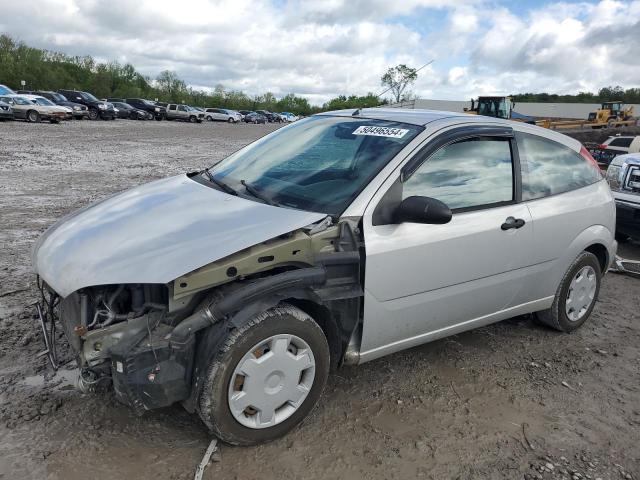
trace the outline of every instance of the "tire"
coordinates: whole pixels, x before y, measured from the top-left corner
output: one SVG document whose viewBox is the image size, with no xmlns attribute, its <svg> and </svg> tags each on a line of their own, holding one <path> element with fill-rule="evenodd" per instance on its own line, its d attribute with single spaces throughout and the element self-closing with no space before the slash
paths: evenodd
<svg viewBox="0 0 640 480">
<path fill-rule="evenodd" d="M 196 123 L 197 121 L 197 117 L 193 116 L 190 116 L 189 118 L 189 122 L 192 123 Z"/>
<path fill-rule="evenodd" d="M 29 110 L 26 114 L 26 118 L 28 122 L 37 123 L 39 123 L 41 120 L 40 114 L 37 111 L 33 110 Z"/>
<path fill-rule="evenodd" d="M 233 119 L 234 118 L 229 117 L 231 118 L 228 118 L 227 122 L 228 120 L 228 123 L 232 124 L 230 123 L 235 123 Z"/>
<path fill-rule="evenodd" d="M 207 116 L 206 119 L 206 120 L 210 122 L 214 120 L 212 118 L 211 116 Z"/>
<path fill-rule="evenodd" d="M 325 385 L 330 367 L 330 356 L 327 340 L 320 326 L 307 314 L 295 307 L 284 304 L 261 313 L 239 328 L 231 331 L 208 368 L 198 406 L 200 417 L 214 435 L 226 443 L 245 446 L 270 441 L 282 436 L 291 430 L 307 416 L 319 400 Z M 262 409 L 250 405 L 241 410 L 245 403 L 238 400 L 234 413 L 230 405 L 232 395 L 236 395 L 244 389 L 249 375 L 239 374 L 236 370 L 241 365 L 258 366 L 254 377 L 260 381 L 254 384 L 258 389 L 253 395 L 246 391 L 247 401 L 254 399 L 267 401 L 264 412 L 272 412 L 272 425 L 255 426 L 263 420 Z M 312 365 L 298 372 L 296 362 L 284 365 L 296 365 L 289 376 L 283 373 L 282 362 L 292 362 L 295 354 Z M 286 400 L 279 406 L 275 406 L 292 391 L 300 395 L 307 395 L 300 398 L 298 407 Z M 270 355 L 278 362 L 275 366 L 255 361 L 259 356 Z M 311 354 L 297 354 L 294 348 L 300 348 L 301 343 L 310 349 Z M 272 351 L 262 349 L 263 345 L 272 347 L 277 341 L 281 348 L 274 347 Z M 282 369 L 271 371 L 271 368 Z"/>
<path fill-rule="evenodd" d="M 582 326 L 589 317 L 597 300 L 601 284 L 602 273 L 600 264 L 596 256 L 589 252 L 582 252 L 573 262 L 563 277 L 558 288 L 552 305 L 549 310 L 541 311 L 534 314 L 536 321 L 556 330 L 568 333 Z M 570 292 L 576 296 L 574 303 L 576 307 L 571 314 L 573 318 L 568 317 L 573 307 L 566 308 Z M 586 282 L 581 286 L 572 288 L 573 281 Z M 577 278 L 580 274 L 584 275 L 582 281 Z M 586 302 L 591 302 L 586 306 L 582 305 Z M 591 274 L 594 275 L 591 281 Z"/>
<path fill-rule="evenodd" d="M 90 108 L 89 111 L 89 119 L 92 120 L 98 120 L 99 118 L 99 113 L 97 109 L 95 108 Z"/>
</svg>

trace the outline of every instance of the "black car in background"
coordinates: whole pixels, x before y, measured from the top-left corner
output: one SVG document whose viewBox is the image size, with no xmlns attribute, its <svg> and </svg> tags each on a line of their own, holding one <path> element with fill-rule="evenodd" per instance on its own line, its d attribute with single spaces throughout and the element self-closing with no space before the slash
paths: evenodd
<svg viewBox="0 0 640 480">
<path fill-rule="evenodd" d="M 61 94 L 69 101 L 81 104 L 87 107 L 89 113 L 89 117 L 91 120 L 95 120 L 99 118 L 112 120 L 116 117 L 116 113 L 113 107 L 107 102 L 100 101 L 90 93 L 81 91 L 60 89 L 57 92 Z"/>
<path fill-rule="evenodd" d="M 162 120 L 166 118 L 166 108 L 155 103 L 149 100 L 138 98 L 128 98 L 123 100 L 119 99 L 109 99 L 109 101 L 123 101 L 128 104 L 135 108 L 145 111 L 152 115 L 158 121 Z"/>
<path fill-rule="evenodd" d="M 278 122 L 278 124 L 281 120 L 279 116 L 280 115 L 278 115 L 266 110 L 256 110 L 256 113 L 263 115 L 267 120 L 270 123 Z"/>
<path fill-rule="evenodd" d="M 72 116 L 76 119 L 81 120 L 89 117 L 89 111 L 87 107 L 80 103 L 69 101 L 65 96 L 60 93 L 52 91 L 45 91 L 19 90 L 17 94 L 25 94 L 38 95 L 48 99 L 55 104 L 72 109 L 73 113 Z"/>
<path fill-rule="evenodd" d="M 128 103 L 112 100 L 111 102 L 118 111 L 118 118 L 126 119 L 141 120 L 146 120 L 150 118 L 149 113 L 143 110 L 138 109 L 128 104 Z"/>
<path fill-rule="evenodd" d="M 267 122 L 267 117 L 261 113 L 248 111 L 247 112 L 244 116 L 244 121 L 247 123 L 262 124 L 266 124 Z"/>
</svg>

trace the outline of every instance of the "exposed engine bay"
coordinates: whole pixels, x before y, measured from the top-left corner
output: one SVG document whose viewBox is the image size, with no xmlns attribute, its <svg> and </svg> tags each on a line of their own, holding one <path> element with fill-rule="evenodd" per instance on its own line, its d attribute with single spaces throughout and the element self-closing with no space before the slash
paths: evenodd
<svg viewBox="0 0 640 480">
<path fill-rule="evenodd" d="M 58 321 L 75 354 L 81 372 L 79 386 L 83 391 L 111 384 L 119 400 L 139 413 L 181 401 L 189 411 L 195 410 L 197 394 L 202 386 L 201 378 L 212 356 L 227 333 L 260 312 L 277 305 L 280 301 L 296 302 L 314 311 L 330 337 L 333 361 L 340 362 L 359 324 L 363 291 L 361 284 L 362 243 L 357 237 L 358 227 L 347 222 L 337 225 L 328 217 L 321 222 L 251 247 L 200 268 L 167 284 L 135 284 L 103 285 L 83 288 L 60 300 L 57 309 L 47 309 Z M 43 305 L 50 306 L 52 292 L 44 284 Z"/>
</svg>

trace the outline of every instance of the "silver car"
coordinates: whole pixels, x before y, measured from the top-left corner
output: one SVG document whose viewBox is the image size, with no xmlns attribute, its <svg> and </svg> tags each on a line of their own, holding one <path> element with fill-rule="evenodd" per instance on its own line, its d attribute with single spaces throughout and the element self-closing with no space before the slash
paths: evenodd
<svg viewBox="0 0 640 480">
<path fill-rule="evenodd" d="M 179 402 L 189 411 L 198 413 L 211 432 L 230 444 L 249 445 L 276 438 L 288 432 L 307 415 L 319 399 L 331 368 L 363 363 L 391 353 L 519 315 L 534 313 L 537 320 L 564 333 L 577 329 L 590 317 L 603 277 L 615 255 L 615 206 L 609 187 L 592 158 L 579 142 L 556 132 L 521 123 L 456 113 L 395 109 L 366 109 L 324 113 L 306 118 L 267 135 L 208 169 L 155 181 L 111 197 L 60 220 L 37 241 L 32 260 L 42 286 L 42 322 L 57 318 L 78 357 L 82 386 L 112 385 L 118 399 L 139 412 Z"/>
</svg>

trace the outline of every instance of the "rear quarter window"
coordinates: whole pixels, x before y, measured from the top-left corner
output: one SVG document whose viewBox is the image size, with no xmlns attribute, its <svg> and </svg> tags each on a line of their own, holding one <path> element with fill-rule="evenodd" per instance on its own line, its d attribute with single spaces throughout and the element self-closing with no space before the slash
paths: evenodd
<svg viewBox="0 0 640 480">
<path fill-rule="evenodd" d="M 522 172 L 522 200 L 531 200 L 574 190 L 594 183 L 602 179 L 600 172 L 586 159 L 577 152 L 559 143 L 534 135 L 519 133 L 516 134 Z"/>
<path fill-rule="evenodd" d="M 628 147 L 632 144 L 633 137 L 623 137 L 619 138 L 614 138 L 609 144 L 609 146 L 620 147 Z"/>
</svg>

